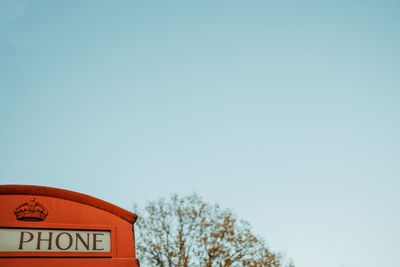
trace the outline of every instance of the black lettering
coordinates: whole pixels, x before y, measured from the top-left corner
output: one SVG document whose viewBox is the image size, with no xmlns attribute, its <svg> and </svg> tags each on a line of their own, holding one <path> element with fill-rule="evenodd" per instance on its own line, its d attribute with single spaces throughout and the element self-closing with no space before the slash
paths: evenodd
<svg viewBox="0 0 400 267">
<path fill-rule="evenodd" d="M 75 250 L 78 250 L 78 239 L 86 249 L 89 250 L 89 233 L 87 233 L 87 241 L 85 242 L 82 237 L 79 233 L 76 233 L 76 246 Z"/>
<path fill-rule="evenodd" d="M 49 233 L 49 238 L 47 239 L 42 238 L 41 235 L 42 237 L 42 232 L 38 232 L 38 236 L 37 245 L 36 249 L 39 250 L 40 250 L 41 241 L 47 241 L 48 243 L 48 250 L 51 250 L 52 244 L 52 234 L 54 233 L 50 232 Z"/>
<path fill-rule="evenodd" d="M 33 233 L 29 232 L 26 232 L 22 231 L 20 237 L 19 249 L 22 250 L 23 248 L 23 243 L 26 243 L 32 241 L 34 237 Z M 28 240 L 24 240 L 24 236 L 25 234 L 29 234 L 29 236 Z"/>
<path fill-rule="evenodd" d="M 58 249 L 62 250 L 66 250 L 70 248 L 72 246 L 73 242 L 73 238 L 70 233 L 65 232 L 61 232 L 63 233 L 58 234 L 56 238 L 56 245 Z M 69 245 L 64 248 L 63 249 L 60 245 L 60 239 L 62 235 L 67 235 L 69 240 Z"/>
<path fill-rule="evenodd" d="M 95 243 L 99 243 L 103 241 L 104 240 L 99 240 L 97 239 L 97 235 L 105 235 L 102 233 L 93 233 L 93 250 L 104 250 L 104 248 L 100 248 L 102 249 L 96 247 L 97 244 Z"/>
</svg>

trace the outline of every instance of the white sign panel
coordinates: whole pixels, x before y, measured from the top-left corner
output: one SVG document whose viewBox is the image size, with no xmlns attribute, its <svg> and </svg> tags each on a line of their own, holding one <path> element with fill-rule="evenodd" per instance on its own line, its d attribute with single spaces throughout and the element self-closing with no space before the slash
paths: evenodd
<svg viewBox="0 0 400 267">
<path fill-rule="evenodd" d="M 84 230 L 37 229 L 17 228 L 0 228 L 0 252 L 111 252 L 111 235 L 110 231 Z"/>
</svg>

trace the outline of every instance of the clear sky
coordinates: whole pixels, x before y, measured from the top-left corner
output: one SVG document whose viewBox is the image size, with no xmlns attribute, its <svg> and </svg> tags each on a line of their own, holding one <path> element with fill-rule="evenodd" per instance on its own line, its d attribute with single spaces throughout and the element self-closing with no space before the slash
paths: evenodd
<svg viewBox="0 0 400 267">
<path fill-rule="evenodd" d="M 400 241 L 400 1 L 378 1 L 220 0 L 38 1 L 0 0 L 0 183 L 47 185 L 86 193 L 132 210 L 132 202 L 144 203 L 173 193 L 186 194 L 197 192 L 207 201 L 230 208 L 253 225 L 254 231 L 267 239 L 272 249 L 286 252 L 299 267 L 399 267 Z"/>
</svg>

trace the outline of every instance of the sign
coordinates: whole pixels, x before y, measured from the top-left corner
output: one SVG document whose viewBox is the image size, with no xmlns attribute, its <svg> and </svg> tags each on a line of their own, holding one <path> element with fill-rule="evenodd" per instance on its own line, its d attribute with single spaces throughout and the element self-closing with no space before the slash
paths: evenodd
<svg viewBox="0 0 400 267">
<path fill-rule="evenodd" d="M 112 204 L 87 195 L 71 191 L 55 188 L 39 186 L 19 185 L 0 185 L 0 267 L 20 266 L 41 267 L 73 267 L 77 266 L 94 267 L 139 267 L 139 262 L 136 258 L 135 248 L 134 231 L 133 225 L 136 219 L 136 215 Z"/>
<path fill-rule="evenodd" d="M 64 229 L 60 230 L 16 228 L 0 228 L 0 251 L 3 252 L 70 252 L 111 252 L 111 238 L 110 231 L 77 231 Z"/>
</svg>

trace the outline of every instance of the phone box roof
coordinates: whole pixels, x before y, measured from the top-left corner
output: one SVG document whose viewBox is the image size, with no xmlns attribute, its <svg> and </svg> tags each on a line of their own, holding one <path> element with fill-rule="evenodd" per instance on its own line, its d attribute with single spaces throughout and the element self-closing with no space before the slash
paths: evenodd
<svg viewBox="0 0 400 267">
<path fill-rule="evenodd" d="M 136 259 L 133 226 L 137 216 L 133 213 L 100 199 L 80 193 L 51 187 L 26 185 L 0 185 L 0 229 L 9 236 L 9 240 L 0 241 L 7 244 L 0 244 L 0 266 L 21 266 L 25 264 L 41 267 L 59 265 L 58 267 L 69 266 L 124 266 L 139 266 Z M 69 245 L 54 251 L 48 249 L 45 251 L 39 250 L 50 242 L 43 238 L 29 238 L 40 230 L 45 235 L 44 228 L 48 232 L 65 233 L 59 241 L 66 238 L 74 233 L 87 234 L 89 243 L 89 234 L 98 232 L 108 234 L 110 241 L 108 252 L 98 251 L 85 251 L 79 250 L 77 244 L 75 251 L 70 243 L 71 250 L 63 250 Z M 29 251 L 25 251 L 21 243 L 38 242 L 38 245 Z M 24 238 L 22 231 L 28 232 Z M 101 241 L 95 239 L 95 243 Z M 9 244 L 13 242 L 17 244 Z"/>
</svg>

